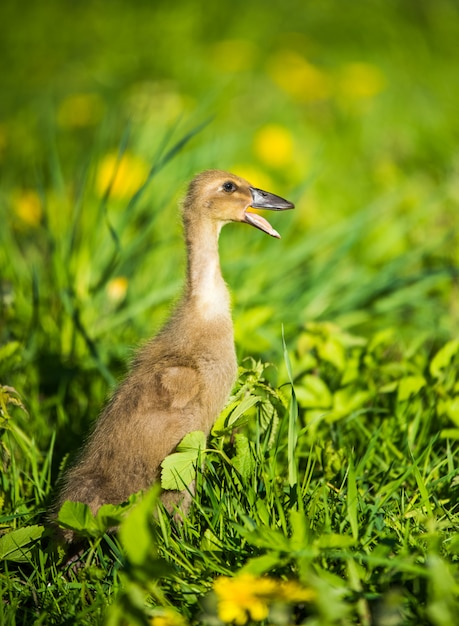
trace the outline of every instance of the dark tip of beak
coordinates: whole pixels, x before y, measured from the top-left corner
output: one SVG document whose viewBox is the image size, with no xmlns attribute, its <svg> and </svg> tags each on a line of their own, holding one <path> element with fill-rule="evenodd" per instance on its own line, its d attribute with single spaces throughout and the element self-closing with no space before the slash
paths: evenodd
<svg viewBox="0 0 459 626">
<path fill-rule="evenodd" d="M 294 208 L 294 204 L 277 195 L 256 188 L 250 187 L 250 189 L 252 196 L 252 200 L 251 207 L 255 208 L 271 210 L 285 210 Z"/>
</svg>

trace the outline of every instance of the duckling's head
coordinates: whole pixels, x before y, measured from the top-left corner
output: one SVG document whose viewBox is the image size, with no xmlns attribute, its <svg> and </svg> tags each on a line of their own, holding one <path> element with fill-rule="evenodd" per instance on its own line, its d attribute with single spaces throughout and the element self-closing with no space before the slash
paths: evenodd
<svg viewBox="0 0 459 626">
<path fill-rule="evenodd" d="M 196 176 L 190 183 L 183 207 L 183 213 L 185 224 L 204 219 L 216 222 L 220 227 L 229 222 L 241 222 L 249 224 L 276 238 L 280 238 L 279 233 L 271 227 L 268 221 L 258 214 L 250 211 L 250 208 L 276 210 L 294 209 L 294 204 L 278 196 L 254 187 L 247 181 L 233 174 L 219 170 L 207 170 Z"/>
</svg>

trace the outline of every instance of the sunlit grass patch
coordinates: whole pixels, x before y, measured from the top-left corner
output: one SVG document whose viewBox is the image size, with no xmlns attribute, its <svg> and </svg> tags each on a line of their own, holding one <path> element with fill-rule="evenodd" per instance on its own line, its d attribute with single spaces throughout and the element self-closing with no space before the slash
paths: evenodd
<svg viewBox="0 0 459 626">
<path fill-rule="evenodd" d="M 150 514 L 158 492 L 153 490 L 142 499 L 134 498 L 128 507 L 106 507 L 95 520 L 71 502 L 60 518 L 94 539 L 84 558 L 88 574 L 72 573 L 73 586 L 92 589 L 96 611 L 99 581 L 117 593 L 108 614 L 108 624 L 123 624 L 127 618 L 137 624 L 236 624 L 259 623 L 278 625 L 294 623 L 336 625 L 364 622 L 372 615 L 394 615 L 413 624 L 439 612 L 451 620 L 457 607 L 457 571 L 453 560 L 457 549 L 455 485 L 458 453 L 453 421 L 443 409 L 445 396 L 456 396 L 457 341 L 446 344 L 431 356 L 421 345 L 401 352 L 394 332 L 382 333 L 366 341 L 348 334 L 334 324 L 313 325 L 289 352 L 291 383 L 275 388 L 265 377 L 267 370 L 261 363 L 250 363 L 241 372 L 236 394 L 217 424 L 205 457 L 204 471 L 197 468 L 197 495 L 189 517 L 178 525 L 162 510 L 155 522 Z M 372 391 L 358 406 L 350 405 L 331 417 L 329 408 L 321 409 L 322 418 L 312 425 L 309 418 L 314 403 L 300 394 L 305 385 L 304 370 L 314 379 L 326 381 L 329 397 L 336 398 L 351 385 L 363 385 Z M 119 538 L 103 535 L 104 524 L 121 523 Z M 32 562 L 36 557 L 30 550 L 31 537 L 18 537 Z M 440 589 L 436 579 L 440 570 L 447 584 Z M 17 555 L 11 554 L 8 567 L 14 569 Z M 294 388 L 298 403 L 292 402 Z M 174 464 L 176 454 L 168 458 Z"/>
</svg>

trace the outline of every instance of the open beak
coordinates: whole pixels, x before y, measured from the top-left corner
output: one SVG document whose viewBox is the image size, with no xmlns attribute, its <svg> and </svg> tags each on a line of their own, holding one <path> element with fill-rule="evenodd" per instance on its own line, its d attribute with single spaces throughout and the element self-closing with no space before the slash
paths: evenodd
<svg viewBox="0 0 459 626">
<path fill-rule="evenodd" d="M 260 215 L 249 211 L 250 207 L 256 209 L 263 209 L 279 211 L 294 208 L 294 204 L 277 195 L 255 188 L 251 187 L 250 190 L 252 197 L 252 203 L 246 210 L 244 216 L 244 221 L 249 224 L 276 238 L 280 238 L 280 234 L 271 226 L 267 220 Z"/>
</svg>

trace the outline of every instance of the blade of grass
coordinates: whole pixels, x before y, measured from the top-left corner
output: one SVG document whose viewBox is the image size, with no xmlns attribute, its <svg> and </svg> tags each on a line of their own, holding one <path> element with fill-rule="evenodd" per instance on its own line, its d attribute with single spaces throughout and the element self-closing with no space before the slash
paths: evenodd
<svg viewBox="0 0 459 626">
<path fill-rule="evenodd" d="M 354 540 L 357 541 L 359 536 L 358 515 L 358 495 L 355 471 L 353 458 L 351 453 L 349 461 L 347 480 L 348 489 L 347 492 L 347 509 L 349 522 Z"/>
<path fill-rule="evenodd" d="M 282 333 L 283 351 L 284 359 L 287 369 L 289 380 L 291 387 L 291 396 L 288 415 L 288 431 L 287 452 L 288 462 L 288 480 L 289 484 L 292 489 L 297 485 L 298 479 L 298 473 L 296 459 L 296 454 L 295 454 L 298 436 L 298 405 L 294 388 L 292 371 L 284 334 L 284 330 L 282 326 Z"/>
</svg>

